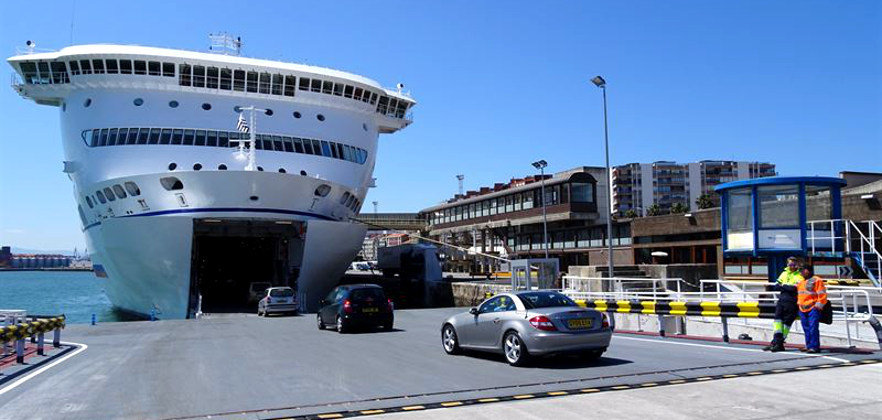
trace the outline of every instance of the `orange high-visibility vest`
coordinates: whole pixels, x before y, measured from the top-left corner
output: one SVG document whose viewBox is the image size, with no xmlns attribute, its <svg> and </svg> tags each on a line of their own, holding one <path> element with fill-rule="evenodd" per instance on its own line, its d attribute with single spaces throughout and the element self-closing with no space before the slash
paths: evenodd
<svg viewBox="0 0 882 420">
<path fill-rule="evenodd" d="M 824 280 L 817 276 L 810 277 L 812 278 L 802 280 L 797 284 L 798 296 L 797 302 L 801 312 L 810 312 L 817 302 L 823 305 L 827 303 L 827 294 Z"/>
</svg>

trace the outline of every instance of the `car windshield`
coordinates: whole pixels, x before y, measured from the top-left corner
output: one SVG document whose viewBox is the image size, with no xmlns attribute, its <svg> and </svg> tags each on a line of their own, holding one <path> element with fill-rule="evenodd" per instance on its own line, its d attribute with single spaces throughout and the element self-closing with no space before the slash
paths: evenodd
<svg viewBox="0 0 882 420">
<path fill-rule="evenodd" d="M 522 301 L 527 309 L 569 306 L 578 306 L 573 300 L 562 294 L 555 292 L 526 292 L 517 295 Z"/>
<path fill-rule="evenodd" d="M 386 300 L 382 289 L 378 288 L 363 288 L 361 289 L 355 289 L 350 292 L 349 298 L 354 301 L 361 302 L 370 300 L 375 301 L 379 301 Z"/>
<path fill-rule="evenodd" d="M 294 294 L 293 290 L 289 288 L 284 288 L 286 289 L 274 289 L 270 291 L 270 296 L 273 297 L 290 297 L 294 295 Z"/>
</svg>

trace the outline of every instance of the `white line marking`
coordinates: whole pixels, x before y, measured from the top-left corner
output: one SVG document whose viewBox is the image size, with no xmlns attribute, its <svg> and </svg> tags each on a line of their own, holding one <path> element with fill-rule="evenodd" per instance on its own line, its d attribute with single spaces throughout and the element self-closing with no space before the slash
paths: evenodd
<svg viewBox="0 0 882 420">
<path fill-rule="evenodd" d="M 662 343 L 686 346 L 702 347 L 726 350 L 753 352 L 758 352 L 767 353 L 760 349 L 736 347 L 732 347 L 720 345 L 712 345 L 693 343 L 687 343 L 675 341 L 671 341 L 660 339 L 650 339 L 635 337 L 630 337 L 618 335 L 612 336 L 617 339 L 621 339 L 639 341 L 643 341 L 657 343 Z M 818 354 L 807 354 L 799 352 L 787 352 L 785 353 L 775 353 L 777 354 L 791 356 L 793 355 L 805 357 L 819 357 L 838 362 L 845 363 L 850 361 L 848 360 L 831 356 L 827 356 Z"/>
<path fill-rule="evenodd" d="M 30 379 L 51 368 L 84 351 L 89 347 L 84 344 L 69 342 L 63 342 L 60 344 L 78 346 L 79 348 L 57 360 L 52 362 L 47 365 L 42 367 L 35 371 L 28 374 L 21 378 L 16 380 L 4 388 L 0 389 L 0 396 L 9 391 L 10 391 Z"/>
</svg>

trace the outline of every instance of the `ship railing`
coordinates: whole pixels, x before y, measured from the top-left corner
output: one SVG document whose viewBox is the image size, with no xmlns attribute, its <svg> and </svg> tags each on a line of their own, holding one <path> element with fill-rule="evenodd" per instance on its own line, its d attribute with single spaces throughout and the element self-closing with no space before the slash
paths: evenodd
<svg viewBox="0 0 882 420">
<path fill-rule="evenodd" d="M 24 46 L 26 47 L 16 46 L 15 51 L 16 55 L 27 55 L 39 53 L 47 53 L 56 52 L 57 50 L 46 48 L 39 48 Z"/>
</svg>

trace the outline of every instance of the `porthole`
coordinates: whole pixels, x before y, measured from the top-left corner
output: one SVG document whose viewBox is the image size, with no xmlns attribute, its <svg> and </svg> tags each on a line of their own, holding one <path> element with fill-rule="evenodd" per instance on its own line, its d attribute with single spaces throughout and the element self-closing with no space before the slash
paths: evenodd
<svg viewBox="0 0 882 420">
<path fill-rule="evenodd" d="M 125 188 L 131 196 L 139 196 L 141 193 L 139 187 L 133 182 L 129 182 L 124 183 Z"/>
<path fill-rule="evenodd" d="M 182 182 L 178 178 L 174 177 L 164 177 L 159 180 L 164 189 L 170 191 L 177 190 L 181 190 L 184 188 Z"/>
<path fill-rule="evenodd" d="M 265 115 L 270 116 L 272 116 L 274 113 L 272 109 L 266 109 L 265 111 Z"/>
<path fill-rule="evenodd" d="M 341 197 L 340 201 L 339 201 L 341 205 L 345 204 L 349 199 L 351 196 L 349 192 L 344 192 L 344 193 Z"/>
<path fill-rule="evenodd" d="M 237 106 L 239 105 L 235 106 L 234 105 L 233 109 L 235 113 L 240 113 L 242 110 L 241 106 Z"/>
<path fill-rule="evenodd" d="M 89 106 L 93 103 L 92 102 L 91 98 L 87 98 L 84 102 L 84 107 L 91 107 Z"/>
<path fill-rule="evenodd" d="M 362 126 L 363 130 L 366 131 L 368 130 L 367 124 L 365 123 L 363 123 Z"/>
<path fill-rule="evenodd" d="M 258 201 L 259 197 L 257 196 L 251 196 L 248 198 L 252 201 Z"/>
<path fill-rule="evenodd" d="M 202 169 L 202 165 L 199 163 L 197 163 L 193 165 L 193 169 L 194 171 L 198 171 Z"/>
<path fill-rule="evenodd" d="M 204 103 L 201 105 L 202 109 L 206 111 L 211 110 L 212 107 L 210 103 Z"/>
<path fill-rule="evenodd" d="M 301 170 L 300 173 L 301 176 L 307 176 L 307 172 L 305 170 Z"/>
<path fill-rule="evenodd" d="M 179 102 L 174 100 L 173 100 L 168 103 L 169 107 L 173 108 L 177 108 L 179 106 Z"/>
<path fill-rule="evenodd" d="M 175 163 L 170 163 L 168 166 L 168 170 L 171 171 L 173 171 L 177 168 L 177 164 Z"/>
<path fill-rule="evenodd" d="M 89 208 L 94 208 L 94 205 L 90 197 L 88 196 L 85 197 Z"/>
<path fill-rule="evenodd" d="M 133 102 L 135 106 L 139 106 L 143 105 L 144 102 L 142 98 L 135 98 Z"/>
<path fill-rule="evenodd" d="M 106 204 L 107 202 L 107 200 L 101 190 L 95 192 L 95 194 L 98 200 L 101 204 Z"/>
<path fill-rule="evenodd" d="M 257 169 L 259 171 L 264 171 L 264 168 L 260 166 L 258 166 Z"/>
<path fill-rule="evenodd" d="M 322 184 L 315 189 L 314 194 L 317 196 L 321 197 L 325 197 L 329 194 L 331 190 L 330 186 L 326 184 Z"/>
<path fill-rule="evenodd" d="M 225 164 L 221 164 L 218 166 L 218 170 L 227 170 L 227 166 Z"/>
<path fill-rule="evenodd" d="M 324 115 L 320 114 L 317 114 L 316 118 L 320 121 L 325 121 L 325 119 Z"/>
<path fill-rule="evenodd" d="M 301 118 L 301 113 L 296 111 L 293 112 L 293 117 L 297 119 Z"/>
<path fill-rule="evenodd" d="M 113 190 L 109 187 L 105 187 L 103 190 L 104 194 L 108 200 L 112 202 L 116 200 L 116 196 L 114 194 Z"/>
<path fill-rule="evenodd" d="M 117 184 L 116 184 L 112 186 L 112 187 L 115 194 L 118 198 L 123 199 L 127 197 L 126 193 L 121 185 Z"/>
<path fill-rule="evenodd" d="M 280 173 L 284 173 L 282 174 L 286 173 L 286 170 L 284 168 L 280 168 L 278 171 Z"/>
</svg>

